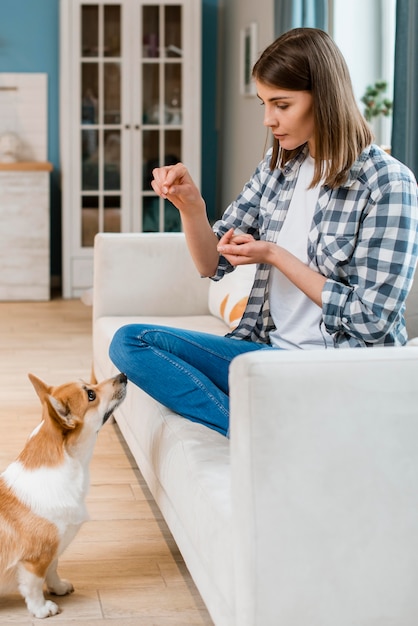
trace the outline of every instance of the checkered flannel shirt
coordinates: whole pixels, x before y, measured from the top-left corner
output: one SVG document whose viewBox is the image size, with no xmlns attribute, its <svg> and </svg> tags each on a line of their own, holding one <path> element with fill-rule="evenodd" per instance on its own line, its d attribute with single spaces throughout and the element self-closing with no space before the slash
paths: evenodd
<svg viewBox="0 0 418 626">
<path fill-rule="evenodd" d="M 418 246 L 418 209 L 417 184 L 413 175 L 406 166 L 389 156 L 376 145 L 372 145 L 362 153 L 352 167 L 347 181 L 338 188 L 321 187 L 307 243 L 309 266 L 327 278 L 322 294 L 322 313 L 321 328 L 333 336 L 335 347 L 354 347 L 384 345 L 405 345 L 407 338 L 404 316 L 405 301 L 411 287 L 417 260 Z M 284 222 L 295 186 L 300 166 L 307 154 L 306 147 L 281 170 L 269 171 L 270 150 L 239 196 L 226 210 L 222 218 L 212 226 L 219 238 L 232 227 L 262 240 L 274 242 Z M 274 327 L 270 313 L 268 292 L 270 265 L 262 264 L 257 267 L 256 276 L 245 312 L 239 325 L 229 336 L 241 339 L 269 343 L 269 333 Z M 212 278 L 217 281 L 234 268 L 221 256 L 216 274 Z"/>
</svg>

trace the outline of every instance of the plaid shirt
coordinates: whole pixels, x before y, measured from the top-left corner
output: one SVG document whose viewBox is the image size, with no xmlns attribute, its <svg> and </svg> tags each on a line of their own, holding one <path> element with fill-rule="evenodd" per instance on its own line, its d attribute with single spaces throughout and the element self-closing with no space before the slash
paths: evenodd
<svg viewBox="0 0 418 626">
<path fill-rule="evenodd" d="M 382 345 L 405 345 L 407 338 L 404 316 L 405 301 L 411 287 L 418 255 L 418 208 L 417 183 L 409 169 L 373 144 L 364 151 L 352 166 L 348 180 L 338 188 L 321 187 L 307 243 L 309 266 L 327 278 L 322 294 L 322 314 L 321 327 L 333 337 L 335 347 L 356 347 Z M 284 222 L 295 186 L 300 166 L 308 152 L 306 148 L 282 170 L 269 168 L 270 150 L 236 200 L 227 208 L 222 218 L 212 226 L 219 238 L 232 227 L 262 240 L 274 242 Z M 274 327 L 270 313 L 268 292 L 270 265 L 262 264 L 257 267 L 256 276 L 245 312 L 239 325 L 230 336 L 241 339 L 269 343 L 269 333 Z M 218 281 L 225 273 L 235 269 L 221 256 L 216 274 L 212 278 Z"/>
</svg>

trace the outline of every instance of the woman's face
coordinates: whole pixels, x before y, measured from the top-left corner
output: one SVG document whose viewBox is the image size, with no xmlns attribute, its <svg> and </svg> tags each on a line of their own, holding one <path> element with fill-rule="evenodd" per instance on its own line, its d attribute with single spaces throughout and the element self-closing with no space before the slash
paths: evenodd
<svg viewBox="0 0 418 626">
<path fill-rule="evenodd" d="M 257 94 L 265 108 L 264 119 L 264 126 L 269 127 L 283 149 L 290 150 L 297 148 L 307 142 L 311 156 L 314 156 L 314 129 L 313 98 L 311 93 L 307 91 L 297 91 L 284 89 L 267 85 L 256 80 Z"/>
</svg>

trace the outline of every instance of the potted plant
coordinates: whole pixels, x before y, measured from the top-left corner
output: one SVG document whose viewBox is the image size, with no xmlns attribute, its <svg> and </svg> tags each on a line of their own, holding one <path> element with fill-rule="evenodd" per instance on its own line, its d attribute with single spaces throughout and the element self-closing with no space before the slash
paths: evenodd
<svg viewBox="0 0 418 626">
<path fill-rule="evenodd" d="M 370 122 L 376 117 L 382 115 L 387 117 L 391 114 L 393 105 L 392 101 L 388 98 L 385 95 L 387 88 L 387 82 L 383 80 L 379 80 L 372 85 L 367 86 L 366 91 L 360 101 L 365 105 L 364 111 L 364 115 L 367 121 Z"/>
</svg>

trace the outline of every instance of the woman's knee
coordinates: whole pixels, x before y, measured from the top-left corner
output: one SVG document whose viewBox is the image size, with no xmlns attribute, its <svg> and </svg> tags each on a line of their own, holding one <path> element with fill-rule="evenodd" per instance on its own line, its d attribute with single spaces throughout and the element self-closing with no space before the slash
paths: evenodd
<svg viewBox="0 0 418 626">
<path fill-rule="evenodd" d="M 134 335 L 133 328 L 134 330 L 134 325 L 126 325 L 119 328 L 115 333 L 111 341 L 109 349 L 109 355 L 111 359 L 115 364 L 125 355 L 129 352 L 132 345 L 132 338 Z"/>
</svg>

